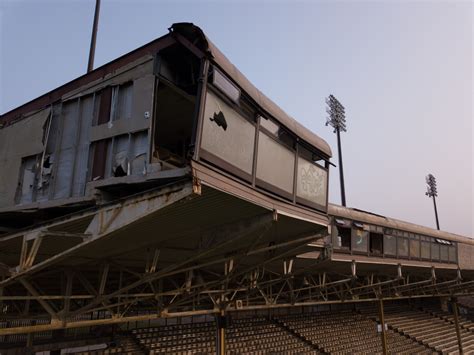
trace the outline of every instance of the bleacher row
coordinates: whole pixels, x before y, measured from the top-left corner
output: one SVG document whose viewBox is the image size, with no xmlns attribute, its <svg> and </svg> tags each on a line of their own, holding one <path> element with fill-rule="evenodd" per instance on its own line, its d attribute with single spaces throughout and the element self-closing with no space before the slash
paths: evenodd
<svg viewBox="0 0 474 355">
<path fill-rule="evenodd" d="M 378 313 L 374 306 L 360 304 L 356 309 L 279 315 L 270 317 L 259 317 L 234 319 L 226 329 L 226 353 L 232 355 L 243 354 L 382 354 L 381 335 L 377 329 Z M 389 354 L 458 354 L 458 349 L 456 333 L 451 314 L 435 307 L 421 309 L 411 308 L 406 305 L 392 305 L 388 304 L 384 307 L 387 326 L 387 343 Z M 192 323 L 134 329 L 125 337 L 118 341 L 117 345 L 108 349 L 92 352 L 82 352 L 81 355 L 116 354 L 216 354 L 216 326 L 214 322 Z M 464 350 L 464 354 L 474 354 L 474 323 L 460 317 L 460 321 Z"/>
<path fill-rule="evenodd" d="M 382 345 L 381 334 L 377 332 L 375 322 L 351 311 L 344 311 L 335 313 L 327 312 L 286 316 L 280 319 L 284 325 L 292 330 L 303 338 L 308 340 L 314 344 L 318 344 L 319 348 L 326 353 L 337 354 L 343 353 L 348 354 L 360 353 L 371 354 L 382 353 Z M 406 354 L 430 354 L 429 349 L 393 331 L 387 330 L 387 344 L 389 353 Z"/>
<path fill-rule="evenodd" d="M 406 307 L 402 307 L 396 305 L 387 305 L 384 307 L 385 319 L 386 324 L 393 330 L 410 338 L 426 346 L 439 353 L 452 355 L 459 354 L 458 340 L 454 323 L 454 316 L 450 313 L 443 311 L 439 307 L 431 305 L 410 308 Z M 474 323 L 460 316 L 459 318 L 460 330 L 464 354 L 474 354 Z M 359 307 L 359 313 L 373 319 L 378 320 L 378 313 L 374 306 L 369 305 Z"/>
</svg>

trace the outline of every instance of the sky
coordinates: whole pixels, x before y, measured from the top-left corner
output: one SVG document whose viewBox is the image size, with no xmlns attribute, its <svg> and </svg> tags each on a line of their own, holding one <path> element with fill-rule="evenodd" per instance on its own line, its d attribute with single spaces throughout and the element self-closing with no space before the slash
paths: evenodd
<svg viewBox="0 0 474 355">
<path fill-rule="evenodd" d="M 264 0 L 216 1 L 102 0 L 95 65 L 100 66 L 166 33 L 173 22 L 192 22 L 199 25 L 228 58 L 263 92 L 301 123 L 326 140 L 333 149 L 333 162 L 337 164 L 337 142 L 331 128 L 326 127 L 325 97 L 334 94 L 345 107 L 348 131 L 342 134 L 342 145 L 347 205 L 353 207 L 435 228 L 433 203 L 426 195 L 425 176 L 430 172 L 437 178 L 439 195 L 437 201 L 441 229 L 474 237 L 473 144 L 473 3 L 469 1 L 289 1 Z M 95 0 L 0 0 L 0 112 L 4 113 L 86 72 Z M 337 168 L 330 171 L 330 202 L 340 203 L 339 177 Z"/>
</svg>

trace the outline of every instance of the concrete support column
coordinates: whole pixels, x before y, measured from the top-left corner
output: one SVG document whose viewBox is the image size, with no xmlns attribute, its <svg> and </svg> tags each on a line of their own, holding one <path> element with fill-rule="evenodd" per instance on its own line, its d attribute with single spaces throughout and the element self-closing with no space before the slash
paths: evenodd
<svg viewBox="0 0 474 355">
<path fill-rule="evenodd" d="M 379 312 L 379 318 L 382 330 L 381 336 L 382 340 L 382 346 L 383 354 L 386 355 L 388 354 L 387 343 L 385 325 L 384 312 L 383 305 L 383 301 L 380 297 L 378 304 Z"/>
</svg>

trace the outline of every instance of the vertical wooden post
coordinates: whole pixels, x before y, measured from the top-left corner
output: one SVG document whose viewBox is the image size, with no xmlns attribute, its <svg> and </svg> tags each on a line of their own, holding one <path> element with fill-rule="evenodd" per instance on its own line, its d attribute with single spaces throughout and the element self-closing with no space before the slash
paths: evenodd
<svg viewBox="0 0 474 355">
<path fill-rule="evenodd" d="M 381 325 L 382 331 L 381 335 L 382 341 L 382 346 L 383 354 L 386 355 L 388 354 L 387 345 L 386 333 L 385 328 L 385 321 L 384 316 L 383 301 L 381 297 L 379 300 L 378 309 L 379 307 L 379 318 Z"/>
<path fill-rule="evenodd" d="M 459 326 L 458 311 L 457 301 L 456 298 L 452 298 L 452 301 L 451 299 L 453 310 L 455 323 L 457 338 L 458 342 L 459 354 L 462 355 L 463 353 L 462 340 Z"/>
</svg>

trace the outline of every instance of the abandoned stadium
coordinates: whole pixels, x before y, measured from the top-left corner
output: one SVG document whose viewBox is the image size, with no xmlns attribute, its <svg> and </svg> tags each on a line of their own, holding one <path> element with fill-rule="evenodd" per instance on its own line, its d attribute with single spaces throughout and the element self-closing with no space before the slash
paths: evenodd
<svg viewBox="0 0 474 355">
<path fill-rule="evenodd" d="M 328 144 L 285 113 L 242 75 L 197 26 L 185 22 L 172 25 L 168 34 L 0 116 L 0 159 L 3 168 L 0 177 L 0 353 L 153 354 L 379 353 L 474 354 L 474 325 L 471 311 L 474 288 L 474 241 L 470 238 L 328 203 L 328 179 L 332 153 Z"/>
</svg>

